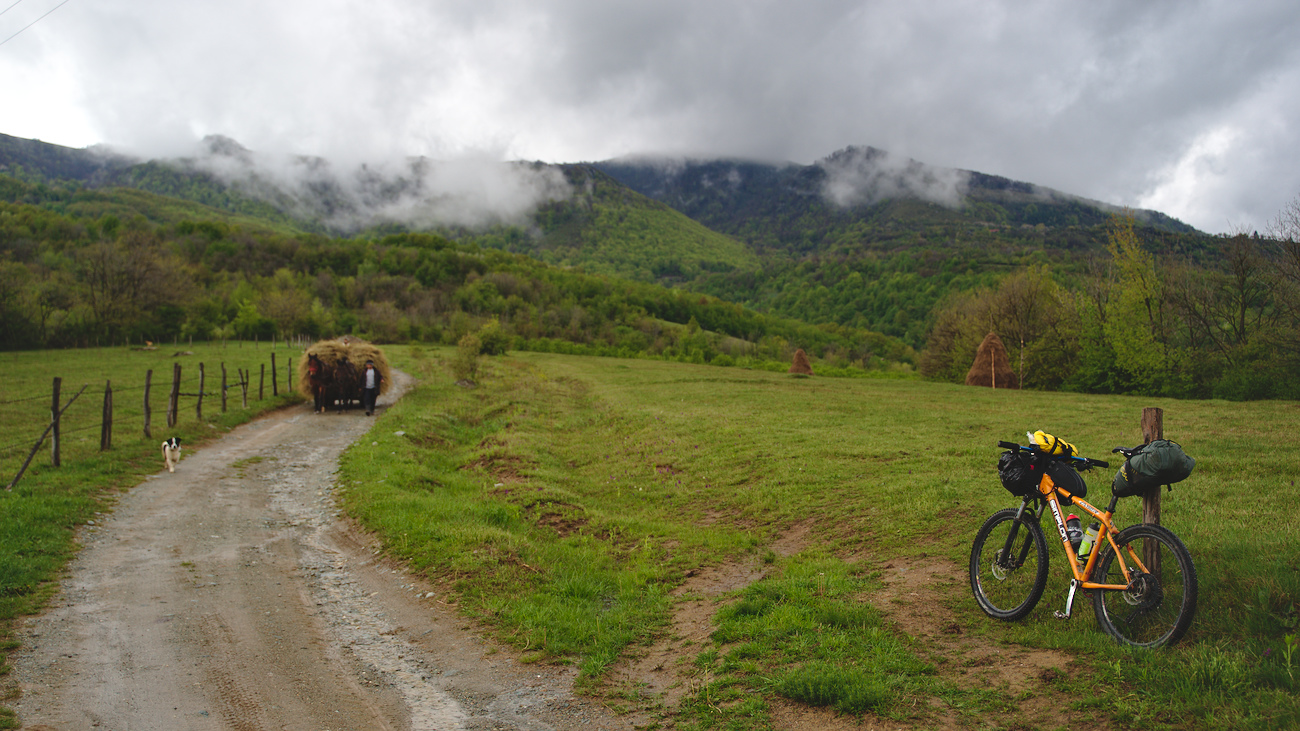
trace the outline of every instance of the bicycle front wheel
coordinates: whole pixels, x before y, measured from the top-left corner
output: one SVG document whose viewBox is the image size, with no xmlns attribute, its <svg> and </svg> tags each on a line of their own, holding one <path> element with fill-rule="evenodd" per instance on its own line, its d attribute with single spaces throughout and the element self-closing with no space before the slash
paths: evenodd
<svg viewBox="0 0 1300 731">
<path fill-rule="evenodd" d="M 1100 625 L 1118 642 L 1139 647 L 1157 647 L 1173 643 L 1182 637 L 1192 622 L 1197 602 L 1197 578 L 1190 554 L 1179 538 L 1169 530 L 1158 525 L 1141 524 L 1131 526 L 1116 534 L 1115 542 L 1130 571 L 1131 582 L 1126 582 L 1115 552 L 1107 542 L 1097 564 L 1094 581 L 1109 584 L 1129 584 L 1126 591 L 1094 591 L 1093 598 L 1095 614 Z"/>
<path fill-rule="evenodd" d="M 1016 509 L 1006 509 L 993 514 L 978 531 L 973 543 L 969 569 L 972 591 L 982 610 L 991 617 L 1006 621 L 1020 619 L 1032 611 L 1041 597 L 1047 581 L 1048 567 L 1047 547 L 1041 527 L 1033 519 L 1016 524 Z"/>
</svg>

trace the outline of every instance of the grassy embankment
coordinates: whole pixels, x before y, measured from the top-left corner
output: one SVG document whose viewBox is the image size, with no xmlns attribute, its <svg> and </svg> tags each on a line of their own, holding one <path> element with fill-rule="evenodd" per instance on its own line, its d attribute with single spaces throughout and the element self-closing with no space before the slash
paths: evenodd
<svg viewBox="0 0 1300 731">
<path fill-rule="evenodd" d="M 347 508 L 383 536 L 390 550 L 445 583 L 455 601 L 532 659 L 575 661 L 586 689 L 631 707 L 641 702 L 635 687 L 621 687 L 607 672 L 616 661 L 664 632 L 676 598 L 668 592 L 702 567 L 750 559 L 767 567 L 766 576 L 723 602 L 711 642 L 690 649 L 683 658 L 691 690 L 672 722 L 683 728 L 765 728 L 777 696 L 926 725 L 944 713 L 972 726 L 1025 724 L 1019 705 L 1047 697 L 1071 713 L 1157 728 L 1275 728 L 1300 721 L 1293 664 L 1283 637 L 1295 633 L 1300 582 L 1296 524 L 1287 518 L 1300 462 L 1300 409 L 1283 401 L 1237 404 L 982 390 L 913 381 L 796 378 L 772 373 L 669 363 L 530 354 L 488 360 L 475 390 L 453 386 L 442 361 L 447 352 L 393 347 L 396 364 L 422 377 L 425 383 L 382 417 L 371 436 L 344 453 L 340 491 Z M 1112 445 L 1137 443 L 1142 407 L 1166 408 L 1166 433 L 1199 459 L 1195 475 L 1165 498 L 1165 522 L 1190 546 L 1201 577 L 1201 607 L 1187 639 L 1173 649 L 1134 653 L 1115 646 L 1096 625 L 1089 603 L 1080 602 L 1070 623 L 1052 619 L 1067 589 L 1062 556 L 1053 548 L 1053 578 L 1040 606 L 1022 623 L 1004 624 L 983 617 L 970 598 L 964 572 L 971 539 L 986 515 L 1012 502 L 996 481 L 996 442 L 1039 428 L 1067 437 L 1090 455 L 1104 458 Z M 940 641 L 906 636 L 871 600 L 886 562 L 939 562 L 952 580 L 934 588 L 962 633 L 991 643 L 1055 648 L 1075 658 L 1069 665 L 1016 689 L 973 684 L 946 666 Z M 785 557 L 771 550 L 772 542 L 795 525 L 809 528 L 801 550 Z M 1141 506 L 1129 499 L 1120 505 L 1119 525 L 1135 522 Z M 1111 471 L 1087 477 L 1094 495 L 1107 495 Z"/>
<path fill-rule="evenodd" d="M 76 550 L 74 529 L 112 506 L 113 495 L 163 468 L 158 444 L 166 437 L 177 435 L 188 449 L 264 412 L 302 399 L 285 395 L 286 363 L 299 353 L 281 346 L 276 348 L 280 398 L 272 397 L 269 344 L 231 343 L 226 345 L 160 346 L 155 352 L 117 348 L 0 353 L 0 424 L 0 549 L 0 653 L 17 648 L 11 628 L 14 618 L 40 609 L 57 587 L 54 579 Z M 62 377 L 61 401 L 64 405 L 85 384 L 89 385 L 61 417 L 61 468 L 52 467 L 50 441 L 46 441 L 13 491 L 5 490 L 50 420 L 52 379 Z M 197 420 L 193 395 L 181 396 L 176 428 L 168 428 L 166 412 L 174 362 L 182 363 L 182 394 L 198 392 L 198 363 L 205 363 L 203 422 Z M 99 451 L 106 380 L 113 384 L 114 424 L 110 451 Z M 143 436 L 143 385 L 149 369 L 154 370 L 150 395 L 152 438 Z M 241 408 L 236 368 L 252 370 L 248 409 Z M 220 364 L 224 362 L 228 372 L 228 411 L 221 413 Z M 6 709 L 0 708 L 0 728 L 14 727 L 16 721 Z M 257 398 L 262 363 L 268 368 L 262 401 Z M 0 675 L 6 674 L 9 667 L 0 661 Z"/>
</svg>

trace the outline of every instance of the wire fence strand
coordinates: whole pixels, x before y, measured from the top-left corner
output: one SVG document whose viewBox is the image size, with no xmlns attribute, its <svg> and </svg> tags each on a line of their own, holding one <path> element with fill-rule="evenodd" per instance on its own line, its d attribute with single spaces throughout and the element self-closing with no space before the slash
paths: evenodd
<svg viewBox="0 0 1300 731">
<path fill-rule="evenodd" d="M 214 365 L 206 364 L 201 378 L 197 362 L 181 364 L 181 378 L 176 379 L 163 368 L 155 368 L 149 380 L 149 425 L 151 430 L 168 429 L 172 393 L 176 392 L 176 425 L 211 422 L 219 414 L 242 409 L 244 398 L 238 372 L 247 378 L 247 402 L 251 404 L 294 392 L 288 387 L 295 361 L 292 353 L 274 368 L 261 361 L 271 355 L 250 353 L 254 362 L 221 361 Z M 87 434 L 106 427 L 120 436 L 140 432 L 145 423 L 145 406 L 139 396 L 146 389 L 144 377 L 119 380 L 109 377 L 75 385 L 66 379 L 61 382 L 59 433 L 61 461 L 84 459 L 100 451 L 100 444 Z M 39 449 L 38 439 L 51 449 L 55 435 L 49 430 L 51 392 L 18 398 L 0 399 L 0 422 L 11 425 L 10 438 L 31 428 L 30 437 L 0 445 L 0 484 L 18 470 L 25 453 Z M 221 369 L 227 367 L 229 381 L 225 385 L 225 397 L 232 400 L 227 406 L 222 404 Z M 103 410 L 105 390 L 110 386 L 114 397 L 107 414 Z M 201 420 L 196 414 L 196 400 L 201 396 L 205 401 Z M 70 402 L 69 395 L 85 392 L 85 398 Z M 290 370 L 289 381 L 279 381 L 278 377 L 285 370 Z M 259 384 L 264 384 L 263 395 L 258 398 Z M 271 371 L 263 377 L 261 368 Z"/>
</svg>

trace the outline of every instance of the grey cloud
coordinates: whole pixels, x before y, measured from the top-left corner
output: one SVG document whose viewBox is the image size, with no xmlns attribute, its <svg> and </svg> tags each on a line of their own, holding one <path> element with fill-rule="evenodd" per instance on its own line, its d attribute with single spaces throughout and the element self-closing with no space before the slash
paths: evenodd
<svg viewBox="0 0 1300 731">
<path fill-rule="evenodd" d="M 1296 127 L 1300 11 L 1292 0 L 1051 3 L 981 2 L 889 3 L 849 0 L 803 3 L 744 0 L 636 2 L 629 0 L 377 0 L 372 3 L 237 0 L 200 5 L 155 0 L 103 0 L 68 6 L 0 51 L 0 76 L 43 74 L 76 80 L 75 110 L 109 142 L 155 155 L 176 151 L 209 133 L 229 134 L 255 149 L 328 158 L 347 168 L 369 161 L 462 156 L 571 162 L 643 153 L 811 162 L 848 145 L 868 145 L 935 166 L 979 170 L 1125 206 L 1158 201 L 1166 212 L 1216 232 L 1226 219 L 1263 223 L 1300 189 Z M 1231 144 L 1206 153 L 1206 140 L 1231 138 Z"/>
<path fill-rule="evenodd" d="M 901 197 L 915 197 L 952 208 L 960 207 L 964 202 L 969 175 L 963 171 L 926 165 L 913 160 L 871 148 L 852 148 L 837 153 L 816 163 L 827 173 L 822 192 L 827 199 L 841 207 L 875 203 L 887 199 Z"/>
</svg>

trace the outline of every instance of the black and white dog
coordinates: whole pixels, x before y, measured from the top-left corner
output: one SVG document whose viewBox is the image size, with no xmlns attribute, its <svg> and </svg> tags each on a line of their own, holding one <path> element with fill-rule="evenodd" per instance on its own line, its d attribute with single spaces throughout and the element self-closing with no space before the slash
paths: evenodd
<svg viewBox="0 0 1300 731">
<path fill-rule="evenodd" d="M 169 472 L 174 472 L 174 465 L 179 462 L 181 447 L 179 438 L 172 437 L 162 442 L 162 452 L 166 466 Z"/>
</svg>

